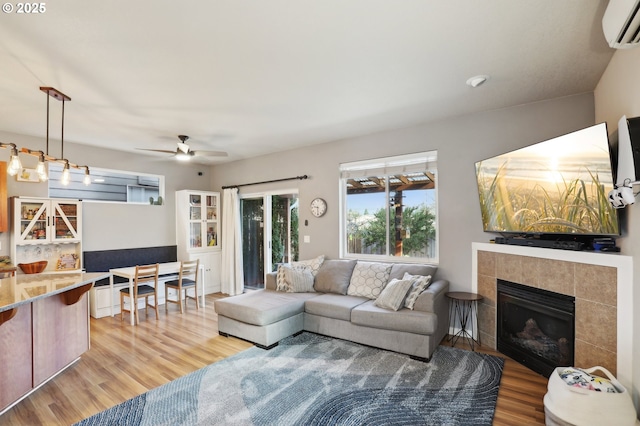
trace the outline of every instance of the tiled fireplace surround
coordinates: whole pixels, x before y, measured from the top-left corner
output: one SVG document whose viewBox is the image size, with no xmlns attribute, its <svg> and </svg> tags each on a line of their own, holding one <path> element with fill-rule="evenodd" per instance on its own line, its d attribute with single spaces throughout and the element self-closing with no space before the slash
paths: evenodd
<svg viewBox="0 0 640 426">
<path fill-rule="evenodd" d="M 632 330 L 630 326 L 633 320 L 632 288 L 632 266 L 631 257 L 612 254 L 568 251 L 528 247 L 479 243 L 473 243 L 472 254 L 472 290 L 485 297 L 479 305 L 478 316 L 478 329 L 482 343 L 496 349 L 496 282 L 498 278 L 575 297 L 576 309 L 575 332 L 575 366 L 587 368 L 598 365 L 609 369 L 628 390 L 632 384 Z"/>
</svg>

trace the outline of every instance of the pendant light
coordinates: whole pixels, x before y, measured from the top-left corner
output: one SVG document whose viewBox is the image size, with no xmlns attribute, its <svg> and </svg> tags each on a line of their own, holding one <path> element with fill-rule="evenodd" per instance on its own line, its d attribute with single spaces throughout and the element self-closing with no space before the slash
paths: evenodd
<svg viewBox="0 0 640 426">
<path fill-rule="evenodd" d="M 61 179 L 62 185 L 68 185 L 70 181 L 70 168 L 81 169 L 85 169 L 85 176 L 82 182 L 86 185 L 90 185 L 91 180 L 88 166 L 79 166 L 70 162 L 64 158 L 64 107 L 66 102 L 72 99 L 53 87 L 40 87 L 40 90 L 47 94 L 46 144 L 46 151 L 34 151 L 27 148 L 22 148 L 19 152 L 15 144 L 11 143 L 4 143 L 0 142 L 0 148 L 6 148 L 11 150 L 9 163 L 7 169 L 8 175 L 15 176 L 22 170 L 22 165 L 17 153 L 21 152 L 38 157 L 38 163 L 36 169 L 40 181 L 44 181 L 48 180 L 46 162 L 55 162 L 64 164 Z M 50 96 L 62 102 L 61 144 L 60 159 L 49 155 L 49 124 Z"/>
<path fill-rule="evenodd" d="M 65 186 L 69 184 L 70 180 L 70 175 L 69 164 L 68 160 L 64 160 L 64 166 L 61 177 L 61 184 Z"/>
<path fill-rule="evenodd" d="M 10 160 L 7 169 L 7 173 L 12 176 L 16 175 L 22 170 L 22 165 L 18 156 L 18 151 L 16 145 L 12 143 L 0 143 L 0 147 L 5 148 L 10 148 L 11 151 L 10 156 Z"/>
<path fill-rule="evenodd" d="M 80 169 L 85 168 L 85 176 L 82 182 L 86 185 L 90 185 L 89 166 L 79 166 L 70 162 L 64 158 L 64 127 L 65 101 L 71 101 L 71 98 L 53 87 L 40 87 L 40 90 L 47 94 L 47 120 L 46 143 L 46 154 L 40 157 L 38 167 L 42 162 L 42 168 L 44 171 L 44 160 L 59 162 L 63 163 L 64 165 L 61 177 L 61 183 L 64 185 L 68 185 L 71 179 L 70 172 L 70 168 Z M 61 144 L 60 159 L 49 156 L 49 106 L 51 97 L 62 102 L 61 127 Z"/>
<path fill-rule="evenodd" d="M 85 169 L 85 175 L 83 179 L 83 183 L 87 186 L 90 185 L 91 181 L 90 173 L 89 171 L 89 167 L 87 166 L 83 166 Z"/>
<path fill-rule="evenodd" d="M 36 169 L 36 171 L 39 177 L 40 181 L 44 181 L 48 180 L 47 170 L 45 162 L 44 154 L 41 150 L 38 153 L 38 163 Z"/>
</svg>

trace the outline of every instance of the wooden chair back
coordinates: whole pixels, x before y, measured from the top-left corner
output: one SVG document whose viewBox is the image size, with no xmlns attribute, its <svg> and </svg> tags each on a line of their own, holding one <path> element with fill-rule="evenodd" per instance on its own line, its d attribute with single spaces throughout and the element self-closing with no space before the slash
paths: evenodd
<svg viewBox="0 0 640 426">
<path fill-rule="evenodd" d="M 137 265 L 136 268 L 134 280 L 134 298 L 137 298 L 137 290 L 138 286 L 142 284 L 151 283 L 155 287 L 157 292 L 158 277 L 159 275 L 159 264 L 154 264 L 152 265 Z"/>
<path fill-rule="evenodd" d="M 181 285 L 184 278 L 188 278 L 192 279 L 196 284 L 198 282 L 199 264 L 199 259 L 193 261 L 182 261 L 179 276 L 179 281 Z"/>
</svg>

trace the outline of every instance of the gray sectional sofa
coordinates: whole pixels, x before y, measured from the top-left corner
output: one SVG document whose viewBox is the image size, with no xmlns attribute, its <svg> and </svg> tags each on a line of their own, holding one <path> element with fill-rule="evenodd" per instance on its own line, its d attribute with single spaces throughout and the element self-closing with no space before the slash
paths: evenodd
<svg viewBox="0 0 640 426">
<path fill-rule="evenodd" d="M 449 286 L 448 280 L 436 278 L 436 265 L 398 263 L 388 264 L 350 260 L 324 260 L 313 272 L 311 291 L 294 292 L 277 290 L 280 280 L 276 273 L 268 274 L 265 289 L 245 292 L 244 294 L 216 300 L 215 309 L 218 315 L 219 334 L 223 336 L 231 335 L 251 342 L 262 348 L 268 349 L 276 345 L 279 340 L 303 331 L 307 331 L 334 337 L 409 355 L 418 359 L 428 360 L 448 331 L 448 301 L 445 295 Z M 418 295 L 412 310 L 403 305 L 397 310 L 377 306 L 375 301 L 388 283 L 406 278 L 405 274 L 415 276 L 432 276 L 429 286 Z M 370 283 L 377 280 L 378 287 Z"/>
</svg>

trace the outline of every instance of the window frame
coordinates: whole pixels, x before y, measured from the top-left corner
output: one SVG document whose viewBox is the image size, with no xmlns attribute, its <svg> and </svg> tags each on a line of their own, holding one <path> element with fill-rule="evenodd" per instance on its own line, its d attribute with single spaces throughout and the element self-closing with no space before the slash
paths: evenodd
<svg viewBox="0 0 640 426">
<path fill-rule="evenodd" d="M 91 177 L 92 181 L 90 185 L 86 186 L 81 182 L 84 177 L 84 170 L 71 169 L 71 184 L 67 187 L 56 185 L 56 193 L 52 193 L 51 182 L 59 180 L 58 176 L 62 170 L 62 165 L 49 163 L 48 171 L 50 180 L 47 183 L 47 190 L 50 198 L 61 199 L 81 199 L 85 202 L 94 203 L 98 203 L 146 205 L 151 205 L 150 201 L 145 200 L 141 201 L 133 201 L 129 200 L 129 187 L 134 186 L 145 188 L 157 188 L 159 196 L 166 200 L 165 176 L 155 174 L 112 169 L 97 167 L 90 167 Z M 95 176 L 111 176 L 117 178 L 129 177 L 139 183 L 139 178 L 150 178 L 158 180 L 158 187 L 131 183 L 130 185 L 124 184 L 116 185 L 123 187 L 126 194 L 126 201 L 89 198 L 76 195 L 86 192 L 95 192 L 96 185 L 100 185 L 101 182 L 95 182 Z M 68 195 L 64 195 L 64 191 L 69 191 Z"/>
<path fill-rule="evenodd" d="M 439 264 L 439 204 L 438 195 L 437 150 L 431 150 L 417 153 L 393 156 L 382 157 L 352 162 L 341 163 L 339 167 L 339 177 L 338 181 L 339 191 L 339 252 L 341 258 L 369 261 L 379 261 L 393 263 L 420 263 Z M 389 176 L 398 174 L 397 170 L 407 167 L 409 173 L 414 169 L 413 165 L 422 163 L 426 165 L 424 171 L 434 171 L 436 178 L 434 191 L 435 209 L 435 219 L 434 224 L 435 236 L 434 240 L 436 257 L 417 257 L 354 253 L 349 253 L 347 245 L 347 221 L 348 217 L 347 204 L 347 182 L 348 178 L 344 176 L 350 170 L 365 170 L 371 167 L 372 173 L 389 170 L 379 176 Z M 389 179 L 385 179 L 385 193 L 387 205 L 390 198 Z M 386 223 L 389 223 L 390 210 L 386 208 Z M 387 239 L 389 236 L 389 229 L 387 229 Z"/>
</svg>

